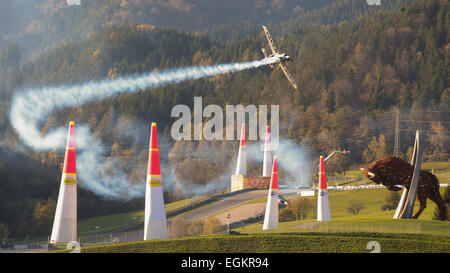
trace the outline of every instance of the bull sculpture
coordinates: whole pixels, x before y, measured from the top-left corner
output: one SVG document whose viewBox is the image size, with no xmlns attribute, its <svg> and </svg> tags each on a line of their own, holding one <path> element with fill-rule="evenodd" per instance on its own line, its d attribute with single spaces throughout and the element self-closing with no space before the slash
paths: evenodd
<svg viewBox="0 0 450 273">
<path fill-rule="evenodd" d="M 405 186 L 409 191 L 412 176 L 415 168 L 407 162 L 397 157 L 389 156 L 372 162 L 367 168 L 362 169 L 363 174 L 369 179 L 377 184 L 382 184 L 389 190 L 394 191 L 398 191 L 402 189 L 397 185 Z M 417 219 L 426 207 L 427 197 L 437 205 L 439 212 L 439 220 L 447 220 L 447 209 L 439 191 L 439 181 L 435 175 L 427 171 L 421 170 L 420 173 L 419 181 L 416 198 L 419 203 L 420 207 L 416 214 L 412 218 Z"/>
</svg>

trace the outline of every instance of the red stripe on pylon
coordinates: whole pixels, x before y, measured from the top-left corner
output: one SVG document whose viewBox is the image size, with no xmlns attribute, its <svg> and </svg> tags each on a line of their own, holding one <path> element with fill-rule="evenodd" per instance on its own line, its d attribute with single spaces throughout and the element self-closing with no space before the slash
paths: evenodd
<svg viewBox="0 0 450 273">
<path fill-rule="evenodd" d="M 277 157 L 275 156 L 273 161 L 272 172 L 271 180 L 270 185 L 271 183 L 271 189 L 274 190 L 278 190 L 278 176 L 277 161 Z"/>
<path fill-rule="evenodd" d="M 270 135 L 269 126 L 267 126 L 266 130 L 265 145 L 266 150 L 269 149 L 270 145 Z"/>
<path fill-rule="evenodd" d="M 319 185 L 319 189 L 322 190 L 327 190 L 327 183 L 326 178 L 324 164 L 324 160 L 322 155 L 320 158 L 320 164 Z"/>
<path fill-rule="evenodd" d="M 63 169 L 63 173 L 76 173 L 76 161 L 75 140 L 75 132 L 74 123 L 75 122 L 71 121 L 69 127 L 68 137 L 67 142 L 65 156 Z"/>
<path fill-rule="evenodd" d="M 160 166 L 160 161 L 158 145 L 157 138 L 157 132 L 156 123 L 154 122 L 152 123 L 149 150 L 148 170 L 147 174 L 150 175 L 161 175 Z"/>
<path fill-rule="evenodd" d="M 153 122 L 151 128 L 150 146 L 151 149 L 158 149 L 157 133 L 157 129 L 156 124 L 157 123 Z"/>
</svg>

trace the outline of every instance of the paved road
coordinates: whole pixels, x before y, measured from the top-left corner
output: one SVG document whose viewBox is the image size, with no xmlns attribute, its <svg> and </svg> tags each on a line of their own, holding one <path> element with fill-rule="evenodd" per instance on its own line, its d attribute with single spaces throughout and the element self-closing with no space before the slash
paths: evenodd
<svg viewBox="0 0 450 273">
<path fill-rule="evenodd" d="M 224 198 L 208 205 L 203 206 L 197 209 L 190 211 L 178 216 L 183 219 L 188 223 L 197 220 L 203 219 L 209 216 L 219 213 L 237 206 L 243 203 L 259 198 L 266 197 L 268 193 L 267 190 L 255 190 L 253 191 L 247 192 L 229 197 Z M 297 192 L 297 190 L 285 189 L 278 192 L 283 195 L 288 193 Z M 254 212 L 250 211 L 248 217 L 252 217 Z"/>
<path fill-rule="evenodd" d="M 240 194 L 234 195 L 234 196 L 223 198 L 220 200 L 207 205 L 201 207 L 178 216 L 183 219 L 187 222 L 191 222 L 197 220 L 199 220 L 218 213 L 225 210 L 229 209 L 238 205 L 249 201 L 267 196 L 267 190 L 257 190 L 253 191 L 247 192 Z"/>
</svg>

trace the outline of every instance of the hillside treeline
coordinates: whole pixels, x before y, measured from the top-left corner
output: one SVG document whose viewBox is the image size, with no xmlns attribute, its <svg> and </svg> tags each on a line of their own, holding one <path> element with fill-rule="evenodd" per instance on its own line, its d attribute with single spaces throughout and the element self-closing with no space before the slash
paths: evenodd
<svg viewBox="0 0 450 273">
<path fill-rule="evenodd" d="M 0 2 L 0 49 L 8 43 L 17 42 L 28 52 L 36 53 L 42 50 L 47 51 L 60 44 L 86 38 L 107 28 L 115 25 L 132 24 L 143 24 L 166 27 L 192 32 L 205 30 L 223 24 L 232 24 L 245 21 L 255 25 L 266 23 L 280 23 L 286 20 L 302 15 L 306 12 L 327 6 L 339 0 L 279 0 L 275 1 L 267 0 L 230 0 L 226 1 L 214 0 L 172 0 L 168 1 L 146 0 L 109 0 L 81 1 L 81 6 L 68 6 L 66 1 L 54 0 L 17 0 Z"/>
</svg>

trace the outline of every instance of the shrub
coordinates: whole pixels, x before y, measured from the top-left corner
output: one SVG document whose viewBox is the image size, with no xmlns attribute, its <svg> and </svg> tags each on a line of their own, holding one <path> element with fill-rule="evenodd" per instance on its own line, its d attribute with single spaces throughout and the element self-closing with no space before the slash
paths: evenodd
<svg viewBox="0 0 450 273">
<path fill-rule="evenodd" d="M 384 203 L 381 207 L 381 210 L 385 211 L 388 210 L 396 209 L 397 207 L 401 196 L 400 195 L 398 192 L 391 191 L 386 195 L 385 200 L 385 205 Z"/>
<path fill-rule="evenodd" d="M 307 214 L 308 214 L 312 211 L 313 205 L 310 200 L 306 199 L 308 198 L 298 196 L 288 202 L 288 204 L 286 208 L 291 210 L 295 217 L 295 220 L 301 220 L 306 218 Z"/>
<path fill-rule="evenodd" d="M 296 216 L 294 212 L 293 212 L 291 208 L 290 208 L 287 207 L 281 210 L 280 209 L 279 216 L 279 221 L 282 222 L 292 221 L 296 220 Z"/>
</svg>

